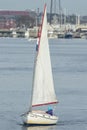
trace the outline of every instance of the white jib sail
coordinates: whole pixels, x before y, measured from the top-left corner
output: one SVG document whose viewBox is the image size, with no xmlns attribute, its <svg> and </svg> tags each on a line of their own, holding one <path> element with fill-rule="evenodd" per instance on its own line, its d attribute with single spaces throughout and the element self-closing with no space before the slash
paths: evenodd
<svg viewBox="0 0 87 130">
<path fill-rule="evenodd" d="M 47 21 L 46 10 L 46 6 L 45 6 L 43 19 L 41 33 L 40 41 L 39 45 L 36 59 L 35 64 L 34 79 L 33 87 L 32 102 L 32 106 L 37 106 L 49 104 L 57 103 L 57 101 L 54 88 L 52 73 L 51 64 L 50 56 L 49 47 L 47 33 Z"/>
</svg>

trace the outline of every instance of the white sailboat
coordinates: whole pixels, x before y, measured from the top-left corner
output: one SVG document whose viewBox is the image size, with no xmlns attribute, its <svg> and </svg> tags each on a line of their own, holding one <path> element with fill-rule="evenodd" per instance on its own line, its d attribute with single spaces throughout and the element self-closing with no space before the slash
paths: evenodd
<svg viewBox="0 0 87 130">
<path fill-rule="evenodd" d="M 57 123 L 58 119 L 58 117 L 53 114 L 54 115 L 51 115 L 47 112 L 39 110 L 34 110 L 34 108 L 39 106 L 44 107 L 46 105 L 54 104 L 58 103 L 55 92 L 54 88 L 52 72 L 51 65 L 50 55 L 49 48 L 47 33 L 47 23 L 46 8 L 46 4 L 44 8 L 44 13 L 42 19 L 42 24 L 39 31 L 38 43 L 36 51 L 36 56 L 34 68 L 33 82 L 32 87 L 32 92 L 30 108 L 28 113 L 23 115 L 23 121 L 25 124 L 34 125 L 53 125 Z"/>
</svg>

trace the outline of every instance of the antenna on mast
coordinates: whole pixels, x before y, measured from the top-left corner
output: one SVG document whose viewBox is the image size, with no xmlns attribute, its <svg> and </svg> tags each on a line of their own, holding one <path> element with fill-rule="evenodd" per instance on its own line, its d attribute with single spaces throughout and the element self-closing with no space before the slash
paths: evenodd
<svg viewBox="0 0 87 130">
<path fill-rule="evenodd" d="M 62 20 L 62 11 L 61 4 L 61 0 L 59 0 L 59 18 L 60 26 L 61 28 Z"/>
<path fill-rule="evenodd" d="M 51 26 L 52 14 L 52 10 L 53 4 L 53 0 L 51 0 L 50 9 L 50 24 Z"/>
</svg>

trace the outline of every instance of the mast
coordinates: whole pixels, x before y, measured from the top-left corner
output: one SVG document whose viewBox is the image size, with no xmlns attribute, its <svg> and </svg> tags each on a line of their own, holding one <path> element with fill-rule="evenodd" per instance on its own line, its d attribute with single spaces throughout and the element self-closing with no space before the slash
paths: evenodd
<svg viewBox="0 0 87 130">
<path fill-rule="evenodd" d="M 59 0 L 59 16 L 60 28 L 62 24 L 62 15 L 61 4 L 61 0 Z"/>
<path fill-rule="evenodd" d="M 34 68 L 33 73 L 32 85 L 31 94 L 30 103 L 29 108 L 29 112 L 33 111 L 32 110 L 32 102 L 33 96 L 32 98 L 33 92 L 34 86 L 33 88 L 34 84 L 34 78 L 35 70 L 36 62 L 36 58 L 37 54 L 35 57 L 34 63 L 34 67 L 32 68 Z"/>
<path fill-rule="evenodd" d="M 31 97 L 29 109 L 29 112 L 32 111 L 32 103 L 33 97 L 32 94 L 33 96 L 34 84 L 34 80 L 35 76 L 34 78 L 35 72 L 37 61 L 38 51 L 40 44 L 40 40 L 42 28 L 44 15 L 43 13 L 42 23 L 38 30 L 37 44 L 36 47 L 36 54 L 34 62 L 34 66 L 33 77 L 32 84 Z M 45 11 L 46 5 L 45 3 L 44 11 Z"/>
<path fill-rule="evenodd" d="M 51 0 L 50 11 L 50 24 L 51 26 L 52 14 L 52 10 L 53 0 Z"/>
</svg>

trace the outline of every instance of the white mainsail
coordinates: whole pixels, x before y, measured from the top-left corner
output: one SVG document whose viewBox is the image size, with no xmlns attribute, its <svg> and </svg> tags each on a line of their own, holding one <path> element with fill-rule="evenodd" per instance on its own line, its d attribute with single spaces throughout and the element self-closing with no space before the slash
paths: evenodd
<svg viewBox="0 0 87 130">
<path fill-rule="evenodd" d="M 37 54 L 35 62 L 34 76 L 33 83 L 32 101 L 32 106 L 39 106 L 44 105 L 57 103 L 56 95 L 55 93 L 53 81 L 52 71 L 51 64 L 50 56 L 49 47 L 47 33 L 47 20 L 46 11 L 46 7 L 45 5 L 43 18 L 42 20 L 41 35 L 39 40 Z"/>
</svg>

